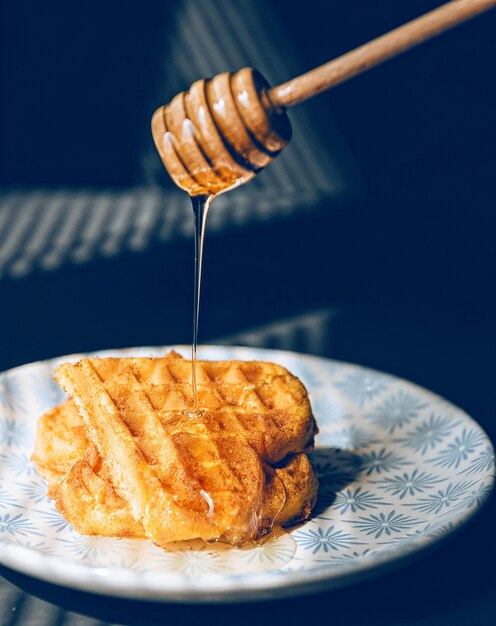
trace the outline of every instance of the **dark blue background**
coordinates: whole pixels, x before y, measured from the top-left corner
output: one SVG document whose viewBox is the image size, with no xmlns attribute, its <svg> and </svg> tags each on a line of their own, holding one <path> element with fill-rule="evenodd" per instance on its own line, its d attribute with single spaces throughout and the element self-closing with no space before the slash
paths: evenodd
<svg viewBox="0 0 496 626">
<path fill-rule="evenodd" d="M 426 305 L 474 322 L 495 316 L 494 182 L 496 133 L 494 119 L 496 92 L 494 77 L 496 14 L 487 14 L 321 96 L 336 120 L 366 181 L 367 191 L 364 201 L 339 210 L 324 211 L 314 223 L 303 224 L 298 236 L 304 245 L 306 236 L 319 245 L 329 233 L 330 246 L 307 245 L 296 263 L 283 252 L 294 243 L 269 229 L 257 239 L 257 245 L 277 248 L 267 277 L 256 275 L 260 295 L 270 288 L 277 259 L 288 275 L 306 277 L 299 300 L 329 303 L 352 298 L 384 298 L 410 306 Z M 142 3 L 106 1 L 77 4 L 53 0 L 42 3 L 26 0 L 4 1 L 0 178 L 2 185 L 126 186 L 141 182 L 140 151 L 148 138 L 149 115 L 162 101 L 150 88 L 158 72 L 157 50 L 177 3 L 148 0 Z M 304 4 L 271 0 L 309 69 L 440 4 L 428 0 L 375 2 L 362 0 L 328 2 L 313 0 Z M 251 270 L 242 253 L 230 254 L 229 272 L 244 282 Z M 218 299 L 218 273 L 212 269 L 206 273 L 205 301 Z M 245 235 L 240 233 L 239 241 L 222 243 L 234 250 L 243 250 Z M 323 286 L 316 267 L 333 275 Z M 207 318 L 202 321 L 205 336 L 214 335 Z M 292 280 L 280 290 L 283 294 L 292 290 Z M 170 184 L 164 172 L 163 185 Z"/>
</svg>

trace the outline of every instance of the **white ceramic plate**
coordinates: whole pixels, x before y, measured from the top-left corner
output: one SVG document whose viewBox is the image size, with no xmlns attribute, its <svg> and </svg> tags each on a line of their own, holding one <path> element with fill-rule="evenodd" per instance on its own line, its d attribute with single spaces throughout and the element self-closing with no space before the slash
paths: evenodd
<svg viewBox="0 0 496 626">
<path fill-rule="evenodd" d="M 30 462 L 37 419 L 41 413 L 64 400 L 64 394 L 52 380 L 53 369 L 63 361 L 81 358 L 81 354 L 23 366 L 0 374 L 0 561 L 6 566 L 47 581 L 101 594 L 156 600 L 194 602 L 217 601 L 229 602 L 297 594 L 321 588 L 340 586 L 394 564 L 447 536 L 482 506 L 493 487 L 495 460 L 492 444 L 481 428 L 465 413 L 443 399 L 404 380 L 353 365 L 293 353 L 260 349 L 205 346 L 200 349 L 200 359 L 271 360 L 284 366 L 300 378 L 308 388 L 320 430 L 312 459 L 320 475 L 319 498 L 313 518 L 288 532 L 278 532 L 258 544 L 238 548 L 192 542 L 172 551 L 159 550 L 148 541 L 79 536 L 46 498 L 46 485 Z M 160 356 L 171 348 L 140 348 L 100 353 L 106 356 Z M 188 358 L 188 347 L 175 347 Z"/>
</svg>

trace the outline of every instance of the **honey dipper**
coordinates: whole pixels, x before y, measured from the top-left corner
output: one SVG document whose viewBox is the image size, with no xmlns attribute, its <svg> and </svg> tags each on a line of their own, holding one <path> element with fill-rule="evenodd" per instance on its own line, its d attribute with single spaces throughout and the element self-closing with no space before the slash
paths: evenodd
<svg viewBox="0 0 496 626">
<path fill-rule="evenodd" d="M 269 164 L 288 142 L 291 136 L 291 128 L 286 109 L 302 102 L 464 21 L 496 5 L 496 0 L 454 0 L 321 66 L 278 86 L 272 88 L 259 72 L 251 68 L 244 68 L 234 73 L 224 72 L 210 79 L 197 80 L 187 92 L 181 92 L 168 104 L 155 111 L 152 120 L 152 132 L 156 146 L 164 164 L 174 182 L 192 196 L 213 196 L 244 183 Z"/>
</svg>

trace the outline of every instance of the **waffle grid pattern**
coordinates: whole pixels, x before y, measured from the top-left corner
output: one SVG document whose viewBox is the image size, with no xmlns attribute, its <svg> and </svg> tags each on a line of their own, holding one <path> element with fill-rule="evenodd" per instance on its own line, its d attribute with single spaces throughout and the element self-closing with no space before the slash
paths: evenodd
<svg viewBox="0 0 496 626">
<path fill-rule="evenodd" d="M 76 364 L 61 365 L 56 377 L 75 400 L 104 462 L 90 446 L 81 462 L 74 464 L 61 483 L 57 495 L 59 508 L 74 523 L 74 507 L 81 507 L 78 494 L 84 484 L 85 491 L 94 494 L 95 503 L 112 499 L 114 507 L 120 510 L 118 534 L 128 533 L 130 511 L 134 519 L 143 523 L 146 535 L 160 545 L 174 538 L 188 538 L 188 534 L 198 533 L 206 539 L 223 536 L 236 542 L 257 531 L 264 497 L 263 462 L 276 463 L 289 453 L 300 453 L 312 444 L 315 427 L 303 385 L 279 366 L 267 363 L 198 362 L 200 420 L 191 415 L 191 363 L 173 352 L 163 359 L 86 359 Z M 166 524 L 158 511 L 168 511 Z M 179 521 L 184 537 L 177 536 Z M 122 497 L 122 503 L 115 500 L 115 492 Z"/>
</svg>

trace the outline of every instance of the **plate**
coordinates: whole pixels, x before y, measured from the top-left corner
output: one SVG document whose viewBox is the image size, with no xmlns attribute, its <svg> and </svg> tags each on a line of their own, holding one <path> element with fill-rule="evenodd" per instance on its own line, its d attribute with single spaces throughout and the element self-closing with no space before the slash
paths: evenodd
<svg viewBox="0 0 496 626">
<path fill-rule="evenodd" d="M 241 347 L 204 346 L 200 350 L 200 359 L 272 360 L 288 368 L 306 384 L 320 429 L 312 459 L 320 477 L 319 498 L 312 518 L 300 526 L 277 532 L 259 542 L 236 549 L 223 544 L 187 542 L 166 552 L 147 541 L 79 536 L 46 497 L 46 485 L 30 462 L 37 419 L 44 412 L 66 398 L 51 377 L 60 362 L 82 358 L 80 354 L 27 365 L 0 374 L 0 561 L 8 567 L 50 582 L 106 595 L 179 602 L 230 602 L 279 597 L 343 585 L 390 567 L 451 534 L 483 505 L 493 487 L 495 461 L 494 450 L 486 434 L 466 413 L 440 397 L 406 381 L 362 367 L 296 353 Z M 102 356 L 161 356 L 171 347 L 130 349 L 102 352 Z M 187 358 L 190 347 L 174 347 Z"/>
</svg>

